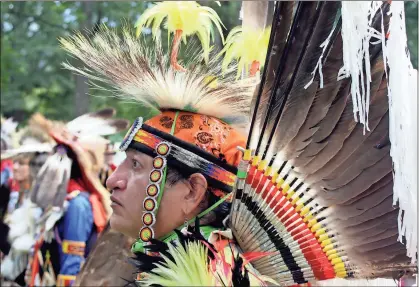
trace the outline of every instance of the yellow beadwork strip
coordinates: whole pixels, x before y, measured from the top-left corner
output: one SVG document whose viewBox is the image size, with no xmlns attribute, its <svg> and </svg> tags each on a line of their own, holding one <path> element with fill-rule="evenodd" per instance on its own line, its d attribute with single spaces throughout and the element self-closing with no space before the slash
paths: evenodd
<svg viewBox="0 0 419 287">
<path fill-rule="evenodd" d="M 258 156 L 254 156 L 252 159 L 252 165 L 254 166 L 258 166 L 260 159 L 260 157 Z"/>
<path fill-rule="evenodd" d="M 269 166 L 266 168 L 265 174 L 263 175 L 267 176 L 270 176 L 272 173 L 272 168 L 273 167 Z"/>
<path fill-rule="evenodd" d="M 267 165 L 267 161 L 266 160 L 262 160 L 259 164 L 258 166 L 258 170 L 261 171 L 265 170 Z"/>
<path fill-rule="evenodd" d="M 251 156 L 252 152 L 250 149 L 248 149 L 244 151 L 243 160 L 245 161 L 249 161 L 251 160 Z"/>
<path fill-rule="evenodd" d="M 279 174 L 276 172 L 275 172 L 272 177 L 272 180 L 271 180 L 273 184 L 276 184 L 277 179 L 278 179 Z"/>
</svg>

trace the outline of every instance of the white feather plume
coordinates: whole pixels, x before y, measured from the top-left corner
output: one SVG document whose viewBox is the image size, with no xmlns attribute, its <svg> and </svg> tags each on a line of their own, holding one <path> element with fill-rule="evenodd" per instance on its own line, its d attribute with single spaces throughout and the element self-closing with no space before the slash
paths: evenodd
<svg viewBox="0 0 419 287">
<path fill-rule="evenodd" d="M 114 87 L 114 95 L 124 99 L 134 101 L 157 110 L 172 109 L 187 110 L 219 118 L 231 124 L 238 122 L 243 126 L 243 122 L 247 123 L 250 112 L 250 104 L 256 82 L 234 82 L 234 74 L 231 70 L 231 77 L 225 78 L 220 78 L 221 70 L 213 64 L 208 66 L 200 65 L 201 59 L 196 56 L 189 66 L 187 72 L 178 72 L 169 67 L 168 57 L 163 57 L 158 44 L 151 49 L 146 47 L 141 39 L 136 39 L 130 31 L 124 30 L 122 38 L 103 26 L 92 41 L 79 33 L 67 39 L 60 39 L 63 48 L 72 55 L 85 63 L 89 67 L 79 68 L 64 63 L 64 67 L 89 78 L 99 83 L 103 83 Z"/>
</svg>

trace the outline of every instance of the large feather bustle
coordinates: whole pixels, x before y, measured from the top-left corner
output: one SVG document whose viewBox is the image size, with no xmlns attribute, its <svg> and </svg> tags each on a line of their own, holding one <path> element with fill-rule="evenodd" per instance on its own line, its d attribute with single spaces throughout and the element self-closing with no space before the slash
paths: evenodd
<svg viewBox="0 0 419 287">
<path fill-rule="evenodd" d="M 393 171 L 388 130 L 390 117 L 387 95 L 387 84 L 392 70 L 386 75 L 381 43 L 367 43 L 368 66 L 362 65 L 363 85 L 360 89 L 370 87 L 368 122 L 370 130 L 364 136 L 364 125 L 354 120 L 350 78 L 344 78 L 337 80 L 344 56 L 342 52 L 344 42 L 338 25 L 334 29 L 333 20 L 340 24 L 337 15 L 327 10 L 324 20 L 328 29 L 322 33 L 322 39 L 312 38 L 317 44 L 311 48 L 304 45 L 307 34 L 304 29 L 286 29 L 285 47 L 296 45 L 292 52 L 285 53 L 287 49 L 283 49 L 281 54 L 273 54 L 266 64 L 270 81 L 264 81 L 263 102 L 268 103 L 272 93 L 266 93 L 267 87 L 277 92 L 274 109 L 277 113 L 289 82 L 291 86 L 288 97 L 267 157 L 268 161 L 260 162 L 260 158 L 253 157 L 246 182 L 239 182 L 236 199 L 233 204 L 231 226 L 246 251 L 272 251 L 279 250 L 285 254 L 257 261 L 253 264 L 261 273 L 271 276 L 284 284 L 316 278 L 309 267 L 319 263 L 309 263 L 303 252 L 310 248 L 321 248 L 308 245 L 310 235 L 305 235 L 307 239 L 297 244 L 295 237 L 303 236 L 303 230 L 308 229 L 316 238 L 325 254 L 334 260 L 335 276 L 364 278 L 391 277 L 399 271 L 416 270 L 406 255 L 405 239 L 397 243 L 397 214 L 402 206 L 393 205 Z M 267 128 L 260 135 L 266 137 L 261 142 L 260 157 L 267 144 L 267 138 L 276 124 L 275 116 L 266 117 L 267 106 L 258 105 L 255 110 L 259 119 L 252 133 L 262 130 L 263 119 L 268 118 Z M 368 25 L 383 34 L 387 34 L 390 18 L 387 12 L 391 4 L 383 3 L 380 9 L 368 19 Z M 301 17 L 297 13 L 314 15 L 312 3 L 291 4 L 298 9 L 287 23 L 282 16 L 279 27 L 296 20 L 300 27 L 312 27 L 305 22 L 313 22 L 313 16 Z M 317 69 L 312 83 L 307 85 L 312 77 L 308 67 L 314 68 L 320 57 L 322 61 L 322 71 Z M 260 138 L 257 133 L 249 148 L 254 151 Z M 267 162 L 276 155 L 276 166 L 266 168 Z M 315 51 L 313 59 L 304 56 L 304 49 Z M 325 51 L 320 46 L 329 36 L 329 40 Z M 275 77 L 281 79 L 279 87 L 274 88 Z M 402 220 L 408 226 L 417 219 L 413 216 L 411 221 Z M 276 32 L 274 42 L 284 37 Z M 305 83 L 292 81 L 293 76 L 297 79 L 303 79 Z M 405 193 L 404 200 L 415 198 Z M 321 10 L 314 9 L 320 13 L 317 23 L 321 22 Z M 289 267 L 278 270 L 285 262 Z M 290 213 L 292 209 L 296 210 L 297 216 Z M 298 58 L 302 55 L 302 60 L 298 66 Z M 312 30 L 320 29 L 313 25 Z M 307 74 L 302 73 L 305 66 Z M 414 240 L 411 236 L 410 247 Z M 319 84 L 323 78 L 323 87 Z M 294 111 L 286 116 L 287 111 Z"/>
<path fill-rule="evenodd" d="M 283 54 L 293 17 L 294 2 L 279 2 L 275 11 L 282 20 L 280 22 L 273 20 L 271 34 L 274 34 L 273 37 L 270 51 L 267 51 L 269 55 L 264 71 L 266 79 L 262 87 L 262 91 L 260 99 L 260 104 L 256 106 L 257 102 L 255 97 L 252 103 L 252 111 L 256 116 L 256 121 L 254 125 L 252 133 L 249 140 L 252 146 L 256 146 L 260 134 L 264 123 L 264 119 L 267 117 L 269 108 L 269 102 L 275 82 L 275 76 L 277 72 L 276 70 L 281 58 L 277 56 Z"/>
<path fill-rule="evenodd" d="M 254 82 L 237 82 L 232 78 L 227 76 L 223 78 L 220 75 L 220 69 L 213 63 L 209 63 L 209 66 L 199 65 L 203 58 L 193 54 L 194 65 L 189 65 L 187 72 L 176 71 L 168 65 L 168 58 L 163 56 L 159 44 L 152 48 L 147 48 L 142 40 L 136 39 L 129 30 L 125 29 L 121 38 L 114 32 L 103 26 L 93 39 L 88 39 L 80 33 L 66 39 L 60 39 L 63 48 L 73 56 L 83 61 L 88 67 L 78 68 L 64 63 L 65 67 L 83 75 L 99 83 L 111 85 L 116 96 L 126 100 L 133 100 L 141 104 L 157 110 L 173 109 L 190 111 L 219 118 L 236 126 L 245 127 L 250 110 L 250 104 L 254 87 Z"/>
</svg>

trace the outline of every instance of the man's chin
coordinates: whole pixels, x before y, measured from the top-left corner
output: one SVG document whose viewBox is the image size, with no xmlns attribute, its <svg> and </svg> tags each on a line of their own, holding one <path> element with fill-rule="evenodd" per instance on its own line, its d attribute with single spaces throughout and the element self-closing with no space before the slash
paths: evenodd
<svg viewBox="0 0 419 287">
<path fill-rule="evenodd" d="M 131 238 L 131 235 L 128 230 L 129 230 L 124 223 L 124 219 L 120 216 L 113 213 L 110 218 L 109 223 L 112 230 L 119 232 L 127 236 L 130 236 Z"/>
<path fill-rule="evenodd" d="M 112 214 L 109 221 L 110 225 L 111 228 L 116 231 L 121 232 L 121 227 L 122 227 L 120 223 L 121 218 L 117 215 L 114 213 L 112 213 Z"/>
</svg>

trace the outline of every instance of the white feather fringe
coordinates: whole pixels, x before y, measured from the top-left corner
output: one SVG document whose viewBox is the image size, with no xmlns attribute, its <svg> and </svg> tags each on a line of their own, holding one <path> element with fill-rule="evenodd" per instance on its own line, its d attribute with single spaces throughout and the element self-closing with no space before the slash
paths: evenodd
<svg viewBox="0 0 419 287">
<path fill-rule="evenodd" d="M 382 3 L 381 1 L 370 1 L 366 2 L 358 1 L 342 1 L 342 28 L 343 50 L 343 59 L 344 65 L 340 70 L 338 76 L 338 80 L 351 76 L 351 89 L 354 117 L 357 122 L 359 114 L 359 122 L 364 125 L 364 135 L 365 129 L 369 131 L 368 124 L 368 119 L 370 96 L 370 85 L 371 79 L 369 47 L 371 38 L 381 39 L 380 33 L 371 27 L 372 18 Z M 366 78 L 367 83 L 363 83 Z"/>
<path fill-rule="evenodd" d="M 416 262 L 417 246 L 417 194 L 418 190 L 417 179 L 417 88 L 417 71 L 413 69 L 407 48 L 407 39 L 405 26 L 404 7 L 404 2 L 392 1 L 389 12 L 391 16 L 389 30 L 389 37 L 387 43 L 382 42 L 385 66 L 390 70 L 388 85 L 389 108 L 390 122 L 389 130 L 391 145 L 390 154 L 393 160 L 394 184 L 393 191 L 394 195 L 393 200 L 393 204 L 398 204 L 400 209 L 399 218 L 399 242 L 404 235 L 406 241 L 407 255 L 412 258 L 412 263 Z"/>
<path fill-rule="evenodd" d="M 383 48 L 383 56 L 385 64 L 391 70 L 388 80 L 388 86 L 390 125 L 389 129 L 394 173 L 394 204 L 398 204 L 400 208 L 399 221 L 399 242 L 404 235 L 406 241 L 407 255 L 412 258 L 412 262 L 416 262 L 417 246 L 417 85 L 417 72 L 413 70 L 407 50 L 407 41 L 404 14 L 404 3 L 395 1 L 391 2 L 390 11 L 391 16 L 389 31 L 390 36 L 386 44 L 383 24 L 380 32 L 371 27 L 372 18 L 381 5 L 381 1 L 358 2 L 342 1 L 342 28 L 344 65 L 339 72 L 338 80 L 351 76 L 351 92 L 353 101 L 355 121 L 359 117 L 359 122 L 364 124 L 364 134 L 368 126 L 368 116 L 370 97 L 370 85 L 371 77 L 369 57 L 369 45 L 381 43 Z M 363 83 L 365 78 L 368 83 Z"/>
<path fill-rule="evenodd" d="M 35 223 L 41 215 L 42 211 L 41 209 L 28 200 L 25 200 L 22 206 L 14 211 L 7 219 L 6 222 L 10 228 L 8 236 L 8 240 L 11 244 L 11 249 L 8 255 L 4 259 L 1 266 L 1 275 L 13 281 L 26 267 L 28 262 L 28 256 L 31 249 L 35 242 Z"/>
</svg>

